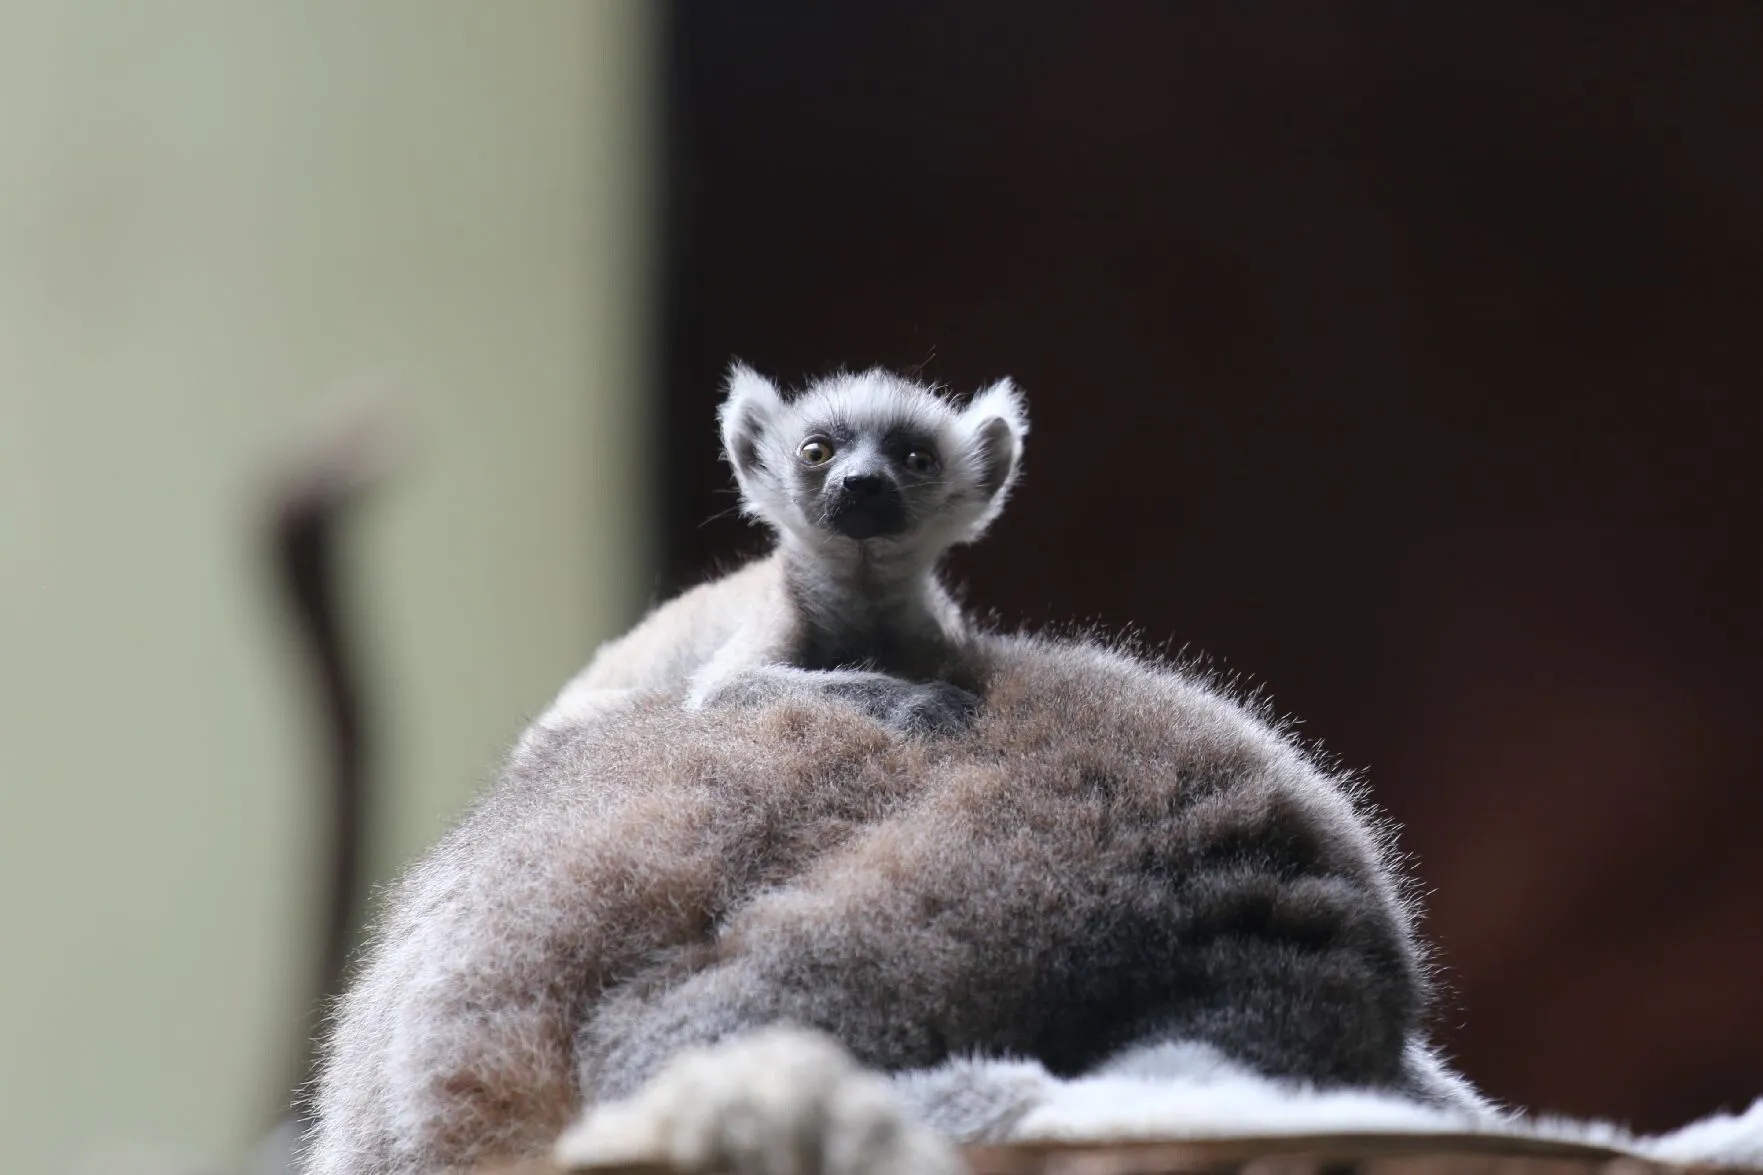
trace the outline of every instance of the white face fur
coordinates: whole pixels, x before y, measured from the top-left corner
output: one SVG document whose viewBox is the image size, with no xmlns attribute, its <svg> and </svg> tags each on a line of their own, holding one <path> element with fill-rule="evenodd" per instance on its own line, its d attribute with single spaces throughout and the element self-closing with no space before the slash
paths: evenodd
<svg viewBox="0 0 1763 1175">
<path fill-rule="evenodd" d="M 1025 402 L 1007 378 L 983 389 L 962 406 L 944 399 L 928 387 L 878 369 L 823 378 L 786 401 L 772 382 L 738 363 L 729 372 L 727 397 L 720 412 L 724 448 L 742 493 L 743 512 L 773 527 L 783 536 L 821 548 L 831 545 L 933 558 L 949 547 L 978 538 L 1001 510 L 1017 475 L 1027 423 Z"/>
</svg>

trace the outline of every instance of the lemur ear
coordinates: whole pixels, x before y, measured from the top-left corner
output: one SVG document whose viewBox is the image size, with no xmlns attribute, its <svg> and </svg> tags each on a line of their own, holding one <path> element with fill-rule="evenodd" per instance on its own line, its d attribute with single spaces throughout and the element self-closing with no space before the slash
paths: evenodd
<svg viewBox="0 0 1763 1175">
<path fill-rule="evenodd" d="M 762 466 L 759 450 L 761 440 L 773 424 L 784 405 L 776 386 L 751 368 L 738 360 L 731 364 L 726 381 L 727 393 L 719 414 L 724 449 L 738 477 L 746 478 Z"/>
<path fill-rule="evenodd" d="M 998 496 L 1015 478 L 1028 426 L 1026 402 L 1011 380 L 1004 378 L 975 394 L 962 413 L 973 429 L 974 447 L 981 491 L 988 498 Z"/>
</svg>

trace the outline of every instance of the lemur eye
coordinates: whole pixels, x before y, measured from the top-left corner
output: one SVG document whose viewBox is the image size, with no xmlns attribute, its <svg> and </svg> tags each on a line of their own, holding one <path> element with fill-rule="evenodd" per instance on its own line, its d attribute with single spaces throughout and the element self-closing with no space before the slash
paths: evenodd
<svg viewBox="0 0 1763 1175">
<path fill-rule="evenodd" d="M 804 441 L 798 450 L 798 456 L 808 466 L 819 466 L 830 460 L 834 454 L 834 448 L 830 441 L 816 437 Z"/>
<path fill-rule="evenodd" d="M 927 473 L 936 468 L 937 460 L 935 455 L 931 450 L 924 448 L 915 448 L 907 452 L 904 463 L 910 471 L 920 474 Z"/>
</svg>

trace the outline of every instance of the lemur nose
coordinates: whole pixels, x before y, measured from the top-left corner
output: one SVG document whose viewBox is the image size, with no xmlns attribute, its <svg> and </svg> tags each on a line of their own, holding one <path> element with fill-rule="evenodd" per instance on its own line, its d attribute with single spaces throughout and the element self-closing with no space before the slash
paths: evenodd
<svg viewBox="0 0 1763 1175">
<path fill-rule="evenodd" d="M 831 501 L 827 521 L 834 530 L 848 537 L 861 541 L 881 536 L 899 534 L 908 524 L 901 488 L 884 472 L 854 471 L 839 482 Z"/>
<path fill-rule="evenodd" d="M 844 479 L 843 488 L 854 500 L 861 502 L 882 497 L 892 492 L 894 488 L 889 479 L 879 474 L 857 474 Z"/>
</svg>

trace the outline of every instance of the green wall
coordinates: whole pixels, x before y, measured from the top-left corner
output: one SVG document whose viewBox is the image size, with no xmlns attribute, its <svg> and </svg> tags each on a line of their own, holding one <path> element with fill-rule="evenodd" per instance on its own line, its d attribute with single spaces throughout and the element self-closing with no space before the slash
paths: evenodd
<svg viewBox="0 0 1763 1175">
<path fill-rule="evenodd" d="M 306 699 L 250 531 L 266 460 L 355 380 L 383 379 L 409 432 L 404 461 L 351 528 L 353 594 L 373 656 L 389 791 L 375 848 L 382 874 L 432 840 L 519 728 L 603 636 L 629 622 L 649 586 L 648 501 L 640 496 L 651 29 L 642 3 L 166 0 L 141 5 L 0 1 L 0 1109 L 8 1170 L 97 1170 L 132 1152 L 234 1163 L 279 1091 L 289 1018 L 313 963 L 312 863 L 319 848 Z"/>
</svg>

